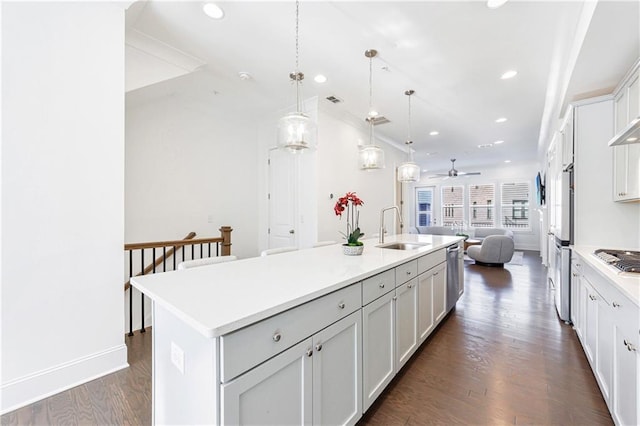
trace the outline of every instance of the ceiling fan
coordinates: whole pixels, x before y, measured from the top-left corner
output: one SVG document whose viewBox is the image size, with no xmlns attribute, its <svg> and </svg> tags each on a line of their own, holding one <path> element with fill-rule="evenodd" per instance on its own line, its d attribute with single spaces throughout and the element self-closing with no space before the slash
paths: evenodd
<svg viewBox="0 0 640 426">
<path fill-rule="evenodd" d="M 452 165 L 450 170 L 446 173 L 439 173 L 429 177 L 430 178 L 436 178 L 445 177 L 445 178 L 461 176 L 479 175 L 482 173 L 478 172 L 461 172 L 455 169 L 455 163 L 456 159 L 451 159 Z"/>
</svg>

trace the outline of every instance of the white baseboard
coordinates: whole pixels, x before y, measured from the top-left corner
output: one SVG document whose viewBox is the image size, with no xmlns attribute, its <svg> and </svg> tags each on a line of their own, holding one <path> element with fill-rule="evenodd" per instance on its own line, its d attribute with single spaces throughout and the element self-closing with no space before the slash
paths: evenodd
<svg viewBox="0 0 640 426">
<path fill-rule="evenodd" d="M 535 244 L 530 245 L 524 244 L 519 244 L 515 246 L 515 250 L 518 251 L 523 251 L 521 250 L 530 251 L 538 251 L 540 250 L 539 245 Z"/>
<path fill-rule="evenodd" d="M 127 346 L 123 344 L 106 350 L 19 378 L 3 384 L 0 389 L 0 414 L 4 414 L 58 393 L 127 367 Z"/>
</svg>

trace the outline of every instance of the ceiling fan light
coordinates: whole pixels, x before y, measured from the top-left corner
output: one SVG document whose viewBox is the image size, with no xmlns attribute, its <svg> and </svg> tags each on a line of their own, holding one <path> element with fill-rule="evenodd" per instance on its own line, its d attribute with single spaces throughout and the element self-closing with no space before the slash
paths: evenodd
<svg viewBox="0 0 640 426">
<path fill-rule="evenodd" d="M 359 152 L 359 164 L 361 170 L 373 170 L 385 168 L 385 156 L 384 151 L 379 147 L 375 145 L 366 145 L 361 148 Z"/>
<path fill-rule="evenodd" d="M 281 118 L 278 124 L 278 147 L 294 153 L 298 153 L 308 149 L 315 149 L 317 142 L 317 132 L 315 123 L 307 116 L 303 113 L 299 112 L 292 112 Z"/>
<path fill-rule="evenodd" d="M 416 182 L 420 180 L 420 167 L 416 163 L 412 162 L 405 162 L 398 167 L 397 176 L 399 182 L 408 183 Z"/>
</svg>

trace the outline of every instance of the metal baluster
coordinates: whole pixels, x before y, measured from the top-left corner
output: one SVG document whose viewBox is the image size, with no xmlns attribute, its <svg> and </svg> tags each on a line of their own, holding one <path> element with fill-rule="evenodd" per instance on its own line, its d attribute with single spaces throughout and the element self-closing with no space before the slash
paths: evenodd
<svg viewBox="0 0 640 426">
<path fill-rule="evenodd" d="M 210 242 L 206 245 L 208 245 L 208 257 L 211 257 L 211 244 Z"/>
<path fill-rule="evenodd" d="M 174 256 L 176 255 L 172 256 L 173 262 L 173 270 L 176 270 L 176 256 Z M 176 246 L 173 246 L 173 250 L 175 254 L 176 248 Z"/>
<path fill-rule="evenodd" d="M 216 257 L 220 255 L 219 252 L 220 243 L 216 243 Z"/>
<path fill-rule="evenodd" d="M 141 299 L 141 331 L 139 332 L 143 333 L 147 330 L 145 330 L 144 319 L 144 301 L 145 295 L 141 292 L 140 291 Z M 142 275 L 144 275 L 144 248 L 141 252 L 141 259 Z M 155 258 L 154 260 L 154 265 L 155 263 Z"/>
<path fill-rule="evenodd" d="M 163 247 L 163 272 L 166 272 L 166 247 Z"/>
<path fill-rule="evenodd" d="M 204 244 L 200 243 L 200 257 L 202 260 L 203 256 L 203 245 Z"/>
<path fill-rule="evenodd" d="M 133 324 L 132 325 L 133 317 L 133 288 L 131 285 L 129 288 L 129 304 L 130 328 L 128 336 L 133 336 L 133 328 L 132 330 Z M 129 250 L 129 281 L 133 275 L 133 250 Z"/>
<path fill-rule="evenodd" d="M 182 260 L 184 263 L 185 257 L 185 247 L 184 245 L 180 248 L 182 248 Z"/>
<path fill-rule="evenodd" d="M 193 261 L 195 254 L 195 248 L 193 244 L 191 244 L 191 258 Z"/>
</svg>

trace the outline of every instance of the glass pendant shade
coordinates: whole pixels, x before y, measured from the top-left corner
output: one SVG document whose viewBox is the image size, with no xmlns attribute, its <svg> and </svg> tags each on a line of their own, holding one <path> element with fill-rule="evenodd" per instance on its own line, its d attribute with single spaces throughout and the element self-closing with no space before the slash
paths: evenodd
<svg viewBox="0 0 640 426">
<path fill-rule="evenodd" d="M 371 170 L 380 169 L 385 167 L 385 158 L 384 151 L 380 147 L 373 145 L 366 145 L 361 148 L 359 154 L 359 161 L 361 170 Z"/>
<path fill-rule="evenodd" d="M 398 167 L 398 181 L 408 183 L 416 182 L 420 180 L 420 167 L 415 163 L 410 161 L 402 164 Z"/>
<path fill-rule="evenodd" d="M 301 112 L 292 112 L 281 118 L 278 124 L 278 144 L 279 148 L 286 149 L 294 153 L 302 152 L 307 149 L 315 149 L 317 142 L 317 129 L 316 125 L 308 116 Z"/>
</svg>

